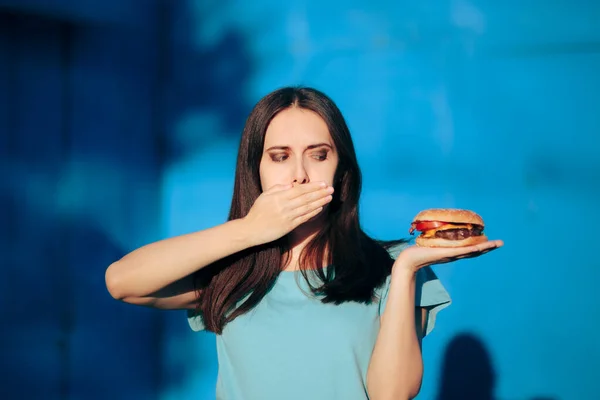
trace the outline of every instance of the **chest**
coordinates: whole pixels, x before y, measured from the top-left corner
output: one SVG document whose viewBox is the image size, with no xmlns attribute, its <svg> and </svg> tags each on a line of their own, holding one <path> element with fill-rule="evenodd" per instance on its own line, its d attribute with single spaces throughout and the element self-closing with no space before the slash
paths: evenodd
<svg viewBox="0 0 600 400">
<path fill-rule="evenodd" d="M 330 303 L 324 304 L 316 297 L 292 282 L 278 282 L 274 289 L 251 311 L 237 318 L 226 326 L 221 338 L 224 344 L 232 353 L 247 352 L 254 348 L 259 355 L 275 358 L 281 353 L 285 353 L 287 357 L 303 357 L 309 354 L 330 353 L 347 353 L 370 351 L 373 347 L 379 330 L 378 302 L 367 304 L 349 302 L 338 305 Z"/>
</svg>

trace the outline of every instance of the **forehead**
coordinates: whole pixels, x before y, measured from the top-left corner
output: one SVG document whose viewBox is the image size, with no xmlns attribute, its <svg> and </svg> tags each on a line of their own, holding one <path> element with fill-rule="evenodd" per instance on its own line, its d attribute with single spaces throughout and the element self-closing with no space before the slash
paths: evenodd
<svg viewBox="0 0 600 400">
<path fill-rule="evenodd" d="M 273 118 L 267 129 L 265 139 L 265 148 L 276 145 L 299 146 L 297 147 L 323 142 L 333 145 L 329 131 L 325 122 L 319 115 L 312 111 L 295 107 L 281 111 Z"/>
</svg>

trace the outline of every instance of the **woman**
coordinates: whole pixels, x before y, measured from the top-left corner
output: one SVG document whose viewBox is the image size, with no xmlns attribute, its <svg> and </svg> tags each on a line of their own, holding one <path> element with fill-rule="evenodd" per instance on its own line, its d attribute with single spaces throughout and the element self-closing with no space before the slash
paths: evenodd
<svg viewBox="0 0 600 400">
<path fill-rule="evenodd" d="M 501 246 L 503 242 L 495 241 L 461 249 L 431 249 L 408 246 L 405 242 L 381 243 L 369 237 L 360 227 L 358 209 L 361 177 L 349 131 L 339 109 L 325 94 L 311 88 L 283 88 L 263 97 L 251 112 L 244 129 L 239 150 L 231 211 L 227 222 L 209 229 L 156 242 L 135 250 L 110 266 L 106 273 L 107 287 L 113 297 L 128 303 L 166 309 L 187 309 L 190 326 L 195 330 L 208 330 L 216 333 L 219 365 L 217 397 L 221 399 L 294 400 L 410 399 L 419 392 L 423 374 L 420 339 L 434 327 L 436 313 L 450 303 L 450 297 L 428 265 L 479 255 Z"/>
</svg>

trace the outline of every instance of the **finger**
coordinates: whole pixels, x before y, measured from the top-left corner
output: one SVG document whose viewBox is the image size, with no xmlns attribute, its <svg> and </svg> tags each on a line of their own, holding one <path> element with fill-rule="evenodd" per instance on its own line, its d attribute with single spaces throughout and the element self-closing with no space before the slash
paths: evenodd
<svg viewBox="0 0 600 400">
<path fill-rule="evenodd" d="M 327 195 L 327 196 L 319 198 L 316 200 L 309 203 L 295 208 L 293 211 L 296 217 L 302 216 L 309 213 L 318 208 L 322 208 L 332 200 L 332 195 Z"/>
<path fill-rule="evenodd" d="M 493 247 L 495 248 L 490 248 L 482 251 L 480 254 L 485 254 L 497 249 L 499 248 L 497 247 Z"/>
<path fill-rule="evenodd" d="M 311 182 L 309 183 L 303 184 L 295 186 L 290 190 L 290 194 L 289 199 L 294 199 L 303 195 L 307 193 L 314 192 L 326 188 L 328 185 L 324 182 Z"/>
<path fill-rule="evenodd" d="M 455 257 L 454 259 L 459 259 L 474 258 L 490 252 L 497 249 L 497 247 L 491 247 L 493 248 L 488 248 L 481 251 L 477 251 L 464 254 Z"/>
<path fill-rule="evenodd" d="M 439 257 L 442 258 L 456 259 L 463 256 L 479 251 L 478 249 L 474 248 L 474 246 L 470 246 L 466 247 L 446 248 L 437 248 L 439 253 Z"/>
<path fill-rule="evenodd" d="M 473 258 L 478 257 L 484 254 L 488 253 L 494 249 L 489 249 L 479 252 L 475 252 L 466 254 L 463 256 L 458 257 L 460 258 Z"/>
<path fill-rule="evenodd" d="M 494 248 L 498 248 L 503 246 L 504 244 L 505 243 L 501 240 L 491 240 L 481 244 L 485 247 Z"/>
<path fill-rule="evenodd" d="M 333 187 L 327 187 L 319 190 L 307 193 L 304 194 L 291 200 L 289 205 L 291 209 L 295 209 L 311 203 L 325 198 L 332 195 L 333 191 L 334 191 Z"/>
<path fill-rule="evenodd" d="M 487 250 L 494 249 L 501 247 L 503 244 L 503 242 L 499 240 L 496 240 L 492 241 L 486 241 L 486 242 L 471 246 L 465 247 L 464 249 L 471 252 L 482 252 Z"/>
<path fill-rule="evenodd" d="M 295 219 L 294 220 L 295 225 L 298 226 L 308 221 L 312 218 L 319 214 L 323 209 L 323 207 L 319 207 L 305 214 L 301 215 Z"/>
<path fill-rule="evenodd" d="M 276 184 L 265 191 L 265 193 L 273 193 L 283 191 L 292 188 L 292 184 Z"/>
<path fill-rule="evenodd" d="M 454 259 L 463 258 L 468 255 L 473 254 L 478 254 L 486 250 L 495 248 L 495 245 L 493 245 L 488 242 L 480 244 L 469 246 L 450 248 L 437 248 L 436 250 L 439 254 L 439 258 L 447 258 Z"/>
</svg>

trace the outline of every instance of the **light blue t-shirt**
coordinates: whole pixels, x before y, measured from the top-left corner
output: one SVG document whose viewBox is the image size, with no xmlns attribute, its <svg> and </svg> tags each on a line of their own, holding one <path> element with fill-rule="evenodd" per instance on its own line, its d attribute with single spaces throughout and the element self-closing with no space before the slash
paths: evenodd
<svg viewBox="0 0 600 400">
<path fill-rule="evenodd" d="M 236 318 L 225 326 L 222 335 L 216 335 L 219 368 L 216 391 L 217 400 L 367 400 L 366 377 L 368 366 L 380 326 L 380 317 L 386 304 L 390 278 L 376 291 L 379 299 L 369 304 L 349 302 L 338 305 L 321 303 L 310 291 L 306 282 L 300 272 L 282 271 L 272 289 L 253 310 Z M 418 271 L 416 285 L 416 306 L 427 307 L 428 313 L 425 334 L 429 334 L 434 327 L 437 312 L 451 303 L 450 297 L 430 267 Z M 201 318 L 188 313 L 188 322 L 194 331 L 204 330 Z M 403 246 L 389 250 L 395 258 Z"/>
</svg>

